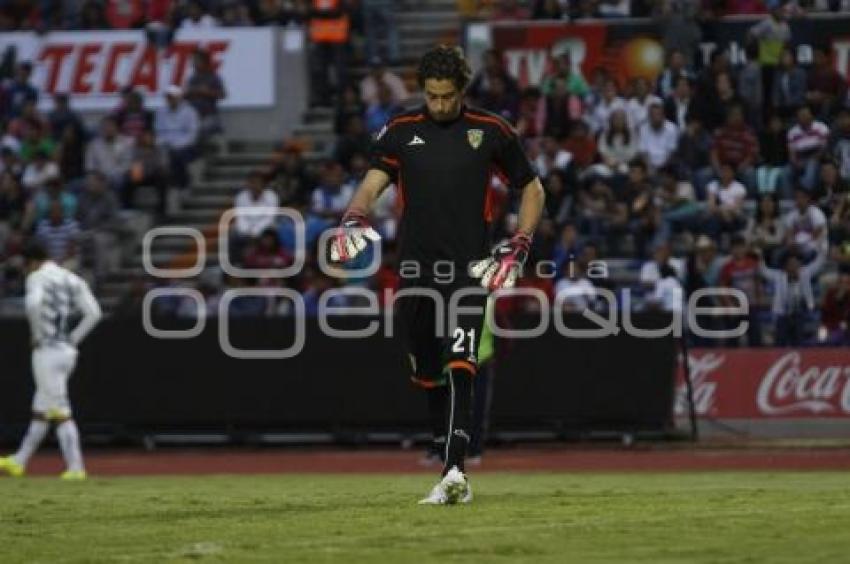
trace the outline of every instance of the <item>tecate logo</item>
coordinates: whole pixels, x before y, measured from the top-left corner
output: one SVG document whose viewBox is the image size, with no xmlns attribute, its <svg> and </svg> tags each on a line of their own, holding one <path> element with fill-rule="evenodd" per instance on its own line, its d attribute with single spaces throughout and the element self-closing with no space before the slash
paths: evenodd
<svg viewBox="0 0 850 564">
<path fill-rule="evenodd" d="M 695 410 L 697 414 L 701 416 L 710 415 L 715 407 L 715 400 L 718 383 L 714 381 L 709 381 L 709 376 L 725 362 L 725 355 L 708 353 L 698 357 L 689 356 L 689 363 L 693 387 Z M 678 387 L 675 408 L 675 413 L 680 416 L 686 414 L 688 409 L 686 384 L 682 382 Z"/>
<path fill-rule="evenodd" d="M 766 373 L 760 384 L 757 397 L 758 408 L 764 415 L 783 415 L 802 412 L 817 414 L 839 413 L 850 413 L 850 365 L 828 366 L 824 368 L 813 366 L 804 369 L 800 367 L 800 352 L 789 352 L 775 361 Z"/>
</svg>

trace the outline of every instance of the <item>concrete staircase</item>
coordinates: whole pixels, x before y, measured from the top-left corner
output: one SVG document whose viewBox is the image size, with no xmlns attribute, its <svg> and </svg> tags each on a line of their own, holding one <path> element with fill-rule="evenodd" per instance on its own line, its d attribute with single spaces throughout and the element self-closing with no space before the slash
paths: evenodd
<svg viewBox="0 0 850 564">
<path fill-rule="evenodd" d="M 231 206 L 236 192 L 241 188 L 248 173 L 269 163 L 275 148 L 274 143 L 248 140 L 231 140 L 224 143 L 222 150 L 206 159 L 193 185 L 182 203 L 180 212 L 169 217 L 163 225 L 192 227 L 205 235 L 207 247 L 206 265 L 211 266 L 218 265 L 217 246 L 217 224 L 222 213 Z M 406 2 L 397 15 L 401 48 L 401 64 L 390 68 L 408 82 L 411 90 L 415 90 L 415 68 L 419 58 L 425 50 L 439 43 L 459 44 L 461 32 L 461 22 L 456 10 L 456 0 L 428 0 L 420 2 Z M 294 131 L 294 137 L 306 141 L 310 149 L 305 155 L 308 160 L 317 160 L 330 155 L 334 147 L 333 108 L 316 106 L 305 113 L 302 124 Z M 112 310 L 120 299 L 129 289 L 133 281 L 145 276 L 139 238 L 133 251 L 126 256 L 120 268 L 98 285 L 98 294 L 106 311 Z M 193 262 L 194 241 L 187 237 L 159 237 L 153 243 L 151 262 L 158 267 L 190 266 Z M 362 61 L 351 66 L 352 80 L 359 81 L 369 69 Z"/>
<path fill-rule="evenodd" d="M 274 148 L 273 143 L 232 141 L 224 144 L 223 149 L 200 163 L 195 172 L 196 180 L 182 200 L 180 211 L 169 216 L 167 220 L 156 226 L 176 226 L 194 228 L 204 236 L 207 251 L 206 266 L 218 265 L 217 247 L 217 226 L 221 214 L 232 205 L 236 193 L 244 184 L 244 180 L 249 172 L 268 165 Z M 132 252 L 125 256 L 119 269 L 98 285 L 98 295 L 105 310 L 110 311 L 128 290 L 134 280 L 147 277 L 144 270 L 142 252 L 142 237 L 135 241 Z M 172 237 L 164 236 L 155 238 L 152 246 L 151 261 L 157 268 L 170 268 L 187 267 L 194 263 L 196 250 L 194 241 L 188 237 Z M 146 198 L 144 193 L 141 197 L 143 208 Z"/>
</svg>

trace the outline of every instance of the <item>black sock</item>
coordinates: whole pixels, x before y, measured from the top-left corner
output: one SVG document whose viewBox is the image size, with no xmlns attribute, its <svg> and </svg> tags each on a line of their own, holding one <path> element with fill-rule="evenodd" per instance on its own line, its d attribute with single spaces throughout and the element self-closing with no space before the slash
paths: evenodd
<svg viewBox="0 0 850 564">
<path fill-rule="evenodd" d="M 460 471 L 464 473 L 464 462 L 468 445 L 470 440 L 470 425 L 473 390 L 473 374 L 468 370 L 460 368 L 452 368 L 449 375 L 449 425 L 447 438 L 446 459 L 443 471 L 444 476 L 453 466 L 457 466 Z"/>
<path fill-rule="evenodd" d="M 441 460 L 444 460 L 445 452 L 445 445 L 447 429 L 447 407 L 449 394 L 447 386 L 439 386 L 426 390 L 430 423 L 432 435 L 432 442 L 430 452 L 439 456 Z"/>
</svg>

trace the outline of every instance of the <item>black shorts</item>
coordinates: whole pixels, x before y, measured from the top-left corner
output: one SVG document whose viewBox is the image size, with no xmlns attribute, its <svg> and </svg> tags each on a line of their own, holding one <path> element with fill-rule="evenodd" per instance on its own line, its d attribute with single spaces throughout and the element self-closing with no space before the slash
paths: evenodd
<svg viewBox="0 0 850 564">
<path fill-rule="evenodd" d="M 446 381 L 445 369 L 459 367 L 467 369 L 474 374 L 477 370 L 478 349 L 484 324 L 487 291 L 480 287 L 477 280 L 466 280 L 449 284 L 442 284 L 428 280 L 403 280 L 394 302 L 396 332 L 411 362 L 411 376 L 414 383 L 426 388 L 444 385 Z M 440 333 L 439 324 L 444 329 Z"/>
</svg>

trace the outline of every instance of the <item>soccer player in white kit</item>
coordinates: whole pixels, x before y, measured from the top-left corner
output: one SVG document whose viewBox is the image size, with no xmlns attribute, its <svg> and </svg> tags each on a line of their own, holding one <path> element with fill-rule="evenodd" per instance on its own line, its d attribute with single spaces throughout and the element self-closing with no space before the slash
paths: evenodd
<svg viewBox="0 0 850 564">
<path fill-rule="evenodd" d="M 32 420 L 18 451 L 13 455 L 0 459 L 0 469 L 15 477 L 23 475 L 28 462 L 47 434 L 51 423 L 55 424 L 57 437 L 67 468 L 61 477 L 66 480 L 82 480 L 86 478 L 81 451 L 79 433 L 72 416 L 67 385 L 77 359 L 77 346 L 101 318 L 101 310 L 85 281 L 75 274 L 48 259 L 46 251 L 40 244 L 32 243 L 24 251 L 27 272 L 25 306 L 32 337 L 32 367 L 36 389 L 32 407 Z M 71 331 L 69 325 L 71 316 L 79 311 L 83 317 Z"/>
</svg>

